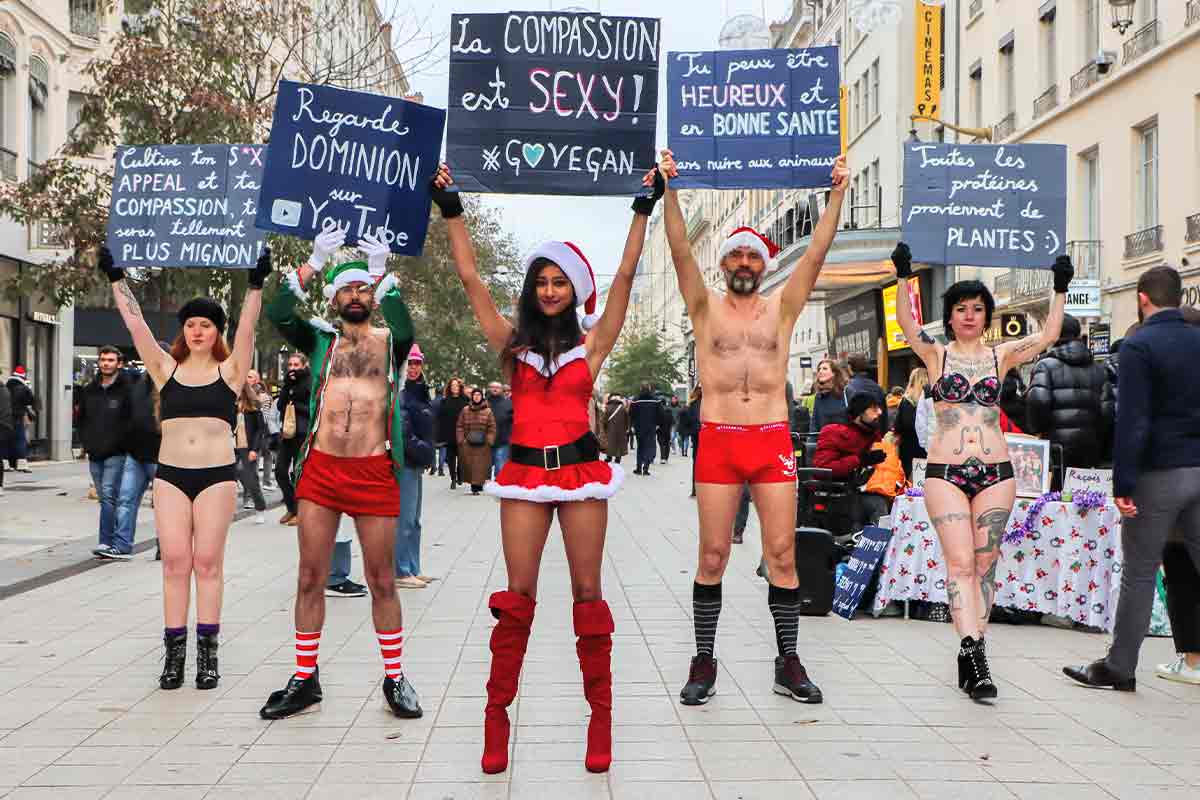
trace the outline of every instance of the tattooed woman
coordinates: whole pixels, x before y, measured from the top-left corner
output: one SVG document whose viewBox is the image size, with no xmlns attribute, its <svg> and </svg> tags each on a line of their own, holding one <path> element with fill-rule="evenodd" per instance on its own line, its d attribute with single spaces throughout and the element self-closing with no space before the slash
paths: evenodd
<svg viewBox="0 0 1200 800">
<path fill-rule="evenodd" d="M 217 650 L 223 591 L 223 560 L 226 539 L 235 509 L 236 487 L 233 429 L 236 419 L 235 405 L 251 363 L 263 283 L 271 270 L 270 250 L 265 249 L 251 272 L 232 353 L 225 344 L 226 311 L 210 298 L 196 298 L 184 304 L 178 312 L 180 331 L 169 352 L 159 346 L 120 268 L 115 268 L 110 250 L 101 246 L 97 265 L 111 282 L 114 299 L 144 365 L 159 391 L 162 438 L 153 492 L 156 527 L 162 556 L 165 661 L 160 680 L 161 689 L 178 689 L 182 685 L 186 656 L 187 621 L 193 573 L 196 585 L 197 689 L 215 689 L 219 681 Z"/>
<path fill-rule="evenodd" d="M 1000 423 L 998 404 L 1002 378 L 1011 368 L 1032 360 L 1057 340 L 1063 319 L 1066 292 L 1074 272 L 1069 258 L 1061 255 L 1054 264 L 1054 293 L 1045 325 L 1039 334 L 990 348 L 982 339 L 990 325 L 996 303 L 985 285 L 977 281 L 961 281 L 949 287 L 943 297 L 943 325 L 948 344 L 937 343 L 915 322 L 907 292 L 898 293 L 897 316 L 911 349 L 923 360 L 930 376 L 937 428 L 929 443 L 924 502 L 941 543 L 947 567 L 947 592 L 957 635 L 962 637 L 958 657 L 958 685 L 975 701 L 998 696 L 986 659 L 984 638 L 995 593 L 995 574 L 999 548 L 1015 500 L 1014 472 Z M 891 255 L 899 279 L 912 275 L 910 248 L 902 241 Z"/>
</svg>

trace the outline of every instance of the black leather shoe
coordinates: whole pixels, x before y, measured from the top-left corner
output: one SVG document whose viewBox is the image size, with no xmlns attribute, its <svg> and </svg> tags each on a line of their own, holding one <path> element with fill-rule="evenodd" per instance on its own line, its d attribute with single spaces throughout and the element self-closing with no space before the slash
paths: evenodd
<svg viewBox="0 0 1200 800">
<path fill-rule="evenodd" d="M 217 654 L 218 648 L 218 641 L 217 636 L 197 636 L 197 672 L 195 682 L 196 688 L 202 690 L 208 690 L 216 688 L 219 683 L 218 660 Z"/>
<path fill-rule="evenodd" d="M 323 697 L 318 675 L 318 666 L 310 677 L 302 679 L 293 675 L 284 689 L 273 692 L 269 697 L 267 702 L 260 710 L 260 717 L 270 720 L 286 718 L 303 712 L 322 701 Z"/>
<path fill-rule="evenodd" d="M 790 697 L 796 701 L 811 704 L 821 704 L 823 700 L 822 692 L 809 678 L 805 668 L 796 655 L 777 656 L 775 660 L 775 677 L 773 689 L 775 693 Z"/>
<path fill-rule="evenodd" d="M 1099 659 L 1090 664 L 1063 668 L 1063 673 L 1079 683 L 1095 688 L 1108 688 L 1118 691 L 1125 691 L 1132 692 L 1136 690 L 1136 678 L 1132 677 L 1124 678 L 1117 676 L 1106 663 L 1105 659 Z"/>
<path fill-rule="evenodd" d="M 383 694 L 394 715 L 401 718 L 415 719 L 423 717 L 423 710 L 420 705 L 417 693 L 405 676 L 401 675 L 398 681 L 386 676 L 383 683 Z"/>
<path fill-rule="evenodd" d="M 717 676 L 717 661 L 711 655 L 699 654 L 692 658 L 688 681 L 680 692 L 680 699 L 682 704 L 691 706 L 705 704 L 711 696 L 715 694 L 715 684 Z"/>
<path fill-rule="evenodd" d="M 160 676 L 160 687 L 165 690 L 172 690 L 179 689 L 182 685 L 186 659 L 186 651 L 187 639 L 186 635 L 164 637 L 165 654 L 163 671 Z"/>
</svg>

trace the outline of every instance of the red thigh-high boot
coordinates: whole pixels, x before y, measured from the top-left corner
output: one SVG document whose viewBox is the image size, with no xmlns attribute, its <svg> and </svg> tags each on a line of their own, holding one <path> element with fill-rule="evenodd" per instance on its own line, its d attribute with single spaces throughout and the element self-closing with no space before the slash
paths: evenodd
<svg viewBox="0 0 1200 800">
<path fill-rule="evenodd" d="M 532 598 L 509 590 L 491 594 L 489 608 L 498 621 L 493 629 L 490 642 L 492 657 L 490 675 L 487 685 L 487 702 L 485 710 L 484 749 L 481 764 L 483 772 L 490 774 L 503 772 L 507 769 L 510 726 L 507 709 L 517 694 L 520 670 L 525 655 L 536 603 Z"/>
<path fill-rule="evenodd" d="M 611 764 L 612 686 L 611 659 L 614 621 L 608 604 L 602 600 L 579 602 L 574 605 L 574 626 L 577 637 L 577 651 L 584 682 L 584 691 L 591 708 L 591 717 L 589 722 L 585 766 L 589 772 L 606 772 Z"/>
</svg>

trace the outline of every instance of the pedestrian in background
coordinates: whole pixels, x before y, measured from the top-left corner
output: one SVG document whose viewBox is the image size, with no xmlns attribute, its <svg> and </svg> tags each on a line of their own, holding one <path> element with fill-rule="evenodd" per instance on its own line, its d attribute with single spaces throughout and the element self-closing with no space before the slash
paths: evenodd
<svg viewBox="0 0 1200 800">
<path fill-rule="evenodd" d="M 28 427 L 33 424 L 36 414 L 36 399 L 29 382 L 26 369 L 23 365 L 18 364 L 13 368 L 11 376 L 6 383 L 11 405 L 12 430 L 8 438 L 9 445 L 7 453 L 10 468 L 15 471 L 29 473 L 28 458 Z"/>
<path fill-rule="evenodd" d="M 1014 426 L 1023 431 L 1028 430 L 1026 397 L 1027 389 L 1018 368 L 1014 368 L 1009 370 L 1002 384 L 999 404 L 1001 409 Z"/>
<path fill-rule="evenodd" d="M 123 554 L 131 555 L 135 539 L 138 516 L 146 489 L 151 486 L 156 475 L 161 437 L 161 426 L 159 420 L 159 393 L 148 371 L 143 370 L 135 376 L 125 373 L 130 382 L 130 416 L 126 452 L 118 494 L 113 546 Z M 169 350 L 169 345 L 160 342 L 159 346 Z"/>
<path fill-rule="evenodd" d="M 513 407 L 511 399 L 504 397 L 502 384 L 498 382 L 493 382 L 488 385 L 487 401 L 495 419 L 497 429 L 495 443 L 492 453 L 492 477 L 498 476 L 505 463 L 509 460 L 510 445 L 513 425 Z"/>
<path fill-rule="evenodd" d="M 281 428 L 279 414 L 272 396 L 262 379 L 260 373 L 255 370 L 249 370 L 246 381 L 250 386 L 258 403 L 266 429 L 266 440 L 258 459 L 261 471 L 261 487 L 270 489 L 273 485 L 274 452 L 278 449 L 279 434 Z"/>
<path fill-rule="evenodd" d="M 423 376 L 424 358 L 420 345 L 414 343 L 409 352 L 403 398 L 405 413 L 405 464 L 400 479 L 400 514 L 397 519 L 394 563 L 397 586 L 401 588 L 423 588 L 434 579 L 423 574 L 420 567 L 421 523 L 424 472 L 435 460 L 433 441 L 434 419 L 429 388 Z"/>
<path fill-rule="evenodd" d="M 896 409 L 895 418 L 895 432 L 898 438 L 898 453 L 906 478 L 912 481 L 912 463 L 914 459 L 927 457 L 926 451 L 920 442 L 917 431 L 917 408 L 929 384 L 928 373 L 924 367 L 918 367 L 911 372 L 907 386 Z"/>
<path fill-rule="evenodd" d="M 851 399 L 858 394 L 867 394 L 880 408 L 882 412 L 877 424 L 881 433 L 889 430 L 890 418 L 886 397 L 883 389 L 870 374 L 870 363 L 865 355 L 857 353 L 850 356 L 847 360 L 847 365 L 850 371 L 850 377 L 845 390 L 845 401 L 848 408 Z M 850 413 L 849 418 L 853 419 L 854 415 Z"/>
<path fill-rule="evenodd" d="M 810 432 L 818 435 L 825 425 L 836 422 L 841 423 L 848 422 L 846 394 L 847 377 L 841 367 L 831 359 L 826 358 L 819 361 L 816 372 L 815 395 L 812 408 Z"/>
<path fill-rule="evenodd" d="M 690 393 L 687 414 L 687 423 L 692 445 L 692 481 L 690 497 L 695 497 L 695 460 L 698 456 L 698 449 L 700 426 L 700 417 L 702 397 L 702 388 L 698 383 Z"/>
<path fill-rule="evenodd" d="M 469 398 L 464 392 L 464 385 L 461 378 L 453 377 L 448 383 L 438 411 L 437 422 L 437 441 L 443 444 L 446 454 L 446 466 L 451 478 L 451 489 L 455 490 L 462 481 L 462 477 L 459 465 L 459 450 L 457 440 L 457 428 L 459 416 L 469 402 Z"/>
<path fill-rule="evenodd" d="M 661 399 L 658 416 L 657 438 L 661 463 L 666 465 L 671 449 L 671 443 L 674 420 L 673 414 L 665 400 Z"/>
<path fill-rule="evenodd" d="M 484 398 L 483 391 L 476 387 L 470 395 L 470 403 L 462 411 L 457 422 L 456 439 L 461 466 L 463 482 L 470 485 L 472 495 L 479 495 L 482 491 L 483 485 L 488 479 L 492 463 L 492 448 L 496 438 L 496 420 Z"/>
<path fill-rule="evenodd" d="M 239 480 L 243 489 L 244 503 L 252 503 L 255 510 L 255 523 L 261 525 L 266 523 L 265 514 L 266 504 L 259 479 L 258 466 L 259 455 L 266 448 L 267 436 L 266 424 L 260 408 L 257 394 L 247 380 L 237 401 L 237 424 L 235 430 L 235 456 Z"/>
<path fill-rule="evenodd" d="M 642 384 L 640 394 L 632 401 L 630 415 L 637 442 L 635 475 L 649 476 L 648 468 L 655 460 L 655 448 L 660 410 L 660 403 L 653 393 L 653 386 L 647 382 Z"/>
<path fill-rule="evenodd" d="M 280 524 L 297 527 L 297 504 L 292 476 L 292 472 L 310 428 L 311 402 L 311 383 L 308 357 L 299 351 L 289 354 L 284 382 L 278 398 L 276 406 L 281 418 L 281 428 L 279 453 L 275 468 L 275 477 L 283 496 L 287 512 L 280 518 Z"/>
<path fill-rule="evenodd" d="M 125 445 L 131 416 L 129 379 L 120 369 L 120 351 L 114 345 L 104 345 L 99 350 L 96 376 L 81 392 L 78 413 L 78 425 L 81 444 L 88 458 L 91 476 L 100 504 L 98 545 L 92 552 L 96 557 L 128 560 L 132 554 L 122 552 L 115 546 L 116 510 L 125 461 Z"/>
<path fill-rule="evenodd" d="M 604 408 L 602 426 L 605 431 L 606 453 L 605 461 L 619 463 L 628 451 L 629 416 L 624 397 L 619 394 L 614 393 L 609 396 Z"/>
<path fill-rule="evenodd" d="M 0 498 L 4 492 L 4 476 L 5 468 L 4 463 L 6 456 L 5 450 L 7 446 L 8 438 L 12 433 L 13 419 L 10 394 L 6 384 L 0 384 Z"/>
</svg>

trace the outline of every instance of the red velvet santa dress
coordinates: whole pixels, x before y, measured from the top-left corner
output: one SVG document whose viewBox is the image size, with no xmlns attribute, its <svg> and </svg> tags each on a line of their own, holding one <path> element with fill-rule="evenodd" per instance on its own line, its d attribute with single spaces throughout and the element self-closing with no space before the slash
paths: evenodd
<svg viewBox="0 0 1200 800">
<path fill-rule="evenodd" d="M 539 354 L 528 352 L 518 354 L 512 381 L 512 397 L 514 412 L 512 444 L 539 449 L 572 444 L 589 433 L 588 405 L 592 397 L 593 381 L 586 357 L 585 346 L 581 344 L 559 357 L 555 363 L 547 365 Z M 550 503 L 611 498 L 624 480 L 624 472 L 619 465 L 593 460 L 552 469 L 507 462 L 494 481 L 490 481 L 483 487 L 486 493 L 501 498 Z"/>
</svg>

